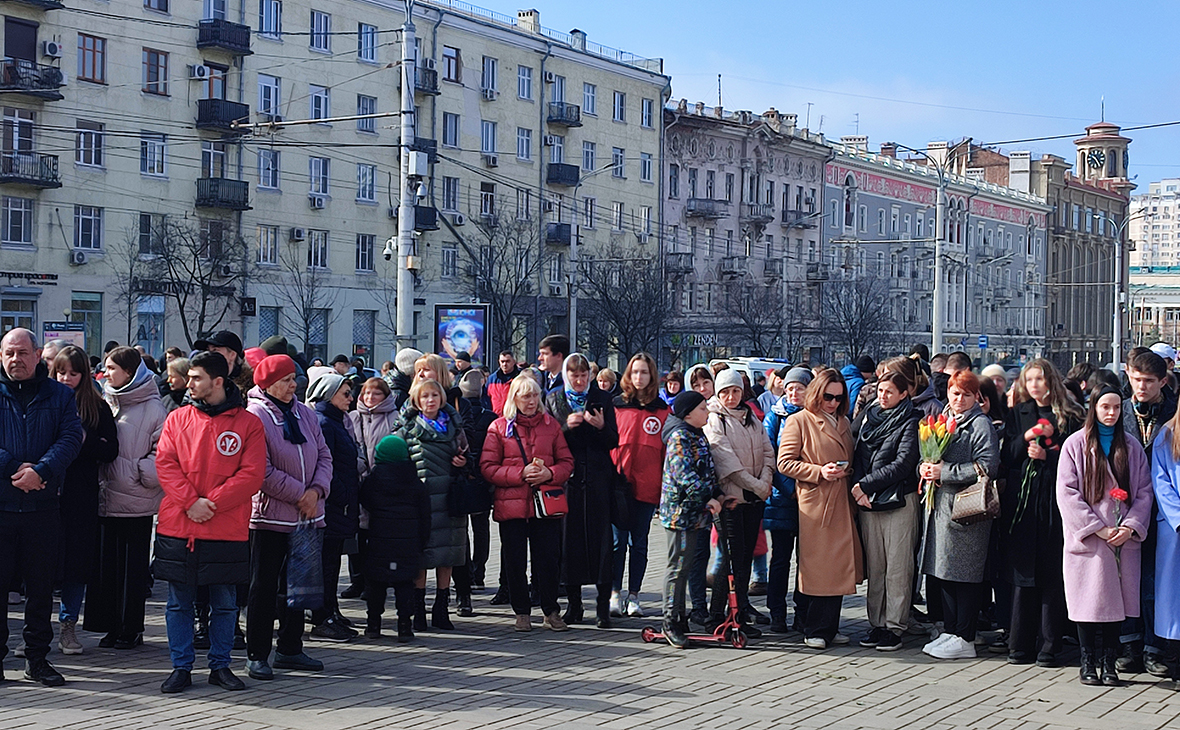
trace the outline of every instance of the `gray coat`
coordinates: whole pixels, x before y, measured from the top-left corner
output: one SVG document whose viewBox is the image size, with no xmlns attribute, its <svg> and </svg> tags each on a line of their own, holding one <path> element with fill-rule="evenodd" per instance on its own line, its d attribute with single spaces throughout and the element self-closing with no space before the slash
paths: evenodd
<svg viewBox="0 0 1180 730">
<path fill-rule="evenodd" d="M 999 474 L 1000 454 L 996 432 L 977 404 L 973 409 L 958 417 L 957 433 L 943 456 L 940 484 L 935 491 L 933 511 L 927 515 L 927 528 L 921 563 L 923 573 L 944 580 L 968 583 L 981 583 L 984 579 L 990 532 L 993 523 L 989 520 L 965 527 L 951 520 L 955 494 L 977 481 L 977 474 L 973 464 L 977 461 L 993 479 Z M 951 414 L 948 406 L 946 413 L 949 419 Z"/>
</svg>

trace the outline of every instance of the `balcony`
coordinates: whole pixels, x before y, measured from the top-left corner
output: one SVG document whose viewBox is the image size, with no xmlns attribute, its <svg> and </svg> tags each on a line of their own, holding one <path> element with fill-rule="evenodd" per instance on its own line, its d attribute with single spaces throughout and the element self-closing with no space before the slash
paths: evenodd
<svg viewBox="0 0 1180 730">
<path fill-rule="evenodd" d="M 722 277 L 739 277 L 745 275 L 749 270 L 749 256 L 740 255 L 738 256 L 729 256 L 723 257 L 720 266 L 720 272 Z"/>
<path fill-rule="evenodd" d="M 572 226 L 568 223 L 563 223 L 549 222 L 546 227 L 546 243 L 561 245 L 570 245 L 572 238 Z"/>
<path fill-rule="evenodd" d="M 53 155 L 19 152 L 5 152 L 0 157 L 0 184 L 21 185 L 45 189 L 62 187 L 59 175 L 58 157 Z"/>
<path fill-rule="evenodd" d="M 65 97 L 58 91 L 65 83 L 64 73 L 57 67 L 43 65 L 24 59 L 4 58 L 0 72 L 0 91 L 11 92 L 34 98 L 53 101 L 61 100 Z"/>
<path fill-rule="evenodd" d="M 686 212 L 688 217 L 704 218 L 712 220 L 722 218 L 728 215 L 727 207 L 728 203 L 717 200 L 697 198 L 689 198 L 687 201 Z"/>
<path fill-rule="evenodd" d="M 415 137 L 414 141 L 410 146 L 411 151 L 425 152 L 428 156 L 428 161 L 431 165 L 438 162 L 438 145 L 437 140 Z"/>
<path fill-rule="evenodd" d="M 237 56 L 252 55 L 251 44 L 251 30 L 248 26 L 219 19 L 200 20 L 198 27 L 197 48 L 202 49 L 210 48 L 223 50 Z"/>
<path fill-rule="evenodd" d="M 249 205 L 249 185 L 247 181 L 230 179 L 218 177 L 206 177 L 197 179 L 197 188 L 196 207 L 225 209 L 242 211 L 251 209 Z"/>
<path fill-rule="evenodd" d="M 440 93 L 438 75 L 436 70 L 420 67 L 415 67 L 414 72 L 414 79 L 415 91 L 421 93 L 429 95 L 437 95 Z"/>
<path fill-rule="evenodd" d="M 802 210 L 783 210 L 781 218 L 781 224 L 788 228 L 792 228 L 809 229 L 817 227 L 817 218 L 814 212 Z"/>
<path fill-rule="evenodd" d="M 784 267 L 785 261 L 781 259 L 769 259 L 764 261 L 764 277 L 768 280 L 782 280 L 784 273 Z"/>
<path fill-rule="evenodd" d="M 689 252 L 674 252 L 666 254 L 665 263 L 665 270 L 667 274 L 681 275 L 692 274 L 694 270 L 693 254 Z"/>
<path fill-rule="evenodd" d="M 12 0 L 17 4 L 23 5 L 42 10 L 51 10 L 64 8 L 64 4 L 56 0 Z"/>
<path fill-rule="evenodd" d="M 774 218 L 774 210 L 773 205 L 768 205 L 752 203 L 747 203 L 742 206 L 741 222 L 760 224 L 765 224 L 771 222 Z"/>
<path fill-rule="evenodd" d="M 196 128 L 229 132 L 235 134 L 244 134 L 248 131 L 249 118 L 250 112 L 249 105 L 222 99 L 199 99 L 198 104 L 198 113 L 196 123 Z M 233 122 L 238 122 L 244 126 L 234 127 Z"/>
<path fill-rule="evenodd" d="M 438 213 L 437 209 L 432 206 L 424 205 L 414 205 L 414 230 L 418 232 L 439 230 Z"/>
<path fill-rule="evenodd" d="M 1066 227 L 1059 225 L 1055 225 L 1051 227 L 1051 231 L 1052 235 L 1059 236 L 1064 236 L 1066 233 Z"/>
<path fill-rule="evenodd" d="M 550 102 L 548 105 L 548 112 L 547 119 L 548 123 L 560 125 L 567 127 L 582 127 L 580 116 L 580 106 L 563 102 Z"/>
<path fill-rule="evenodd" d="M 808 282 L 822 282 L 829 280 L 829 273 L 826 265 L 818 263 L 808 263 L 807 268 L 806 277 Z"/>
<path fill-rule="evenodd" d="M 579 169 L 577 165 L 558 163 L 549 163 L 547 167 L 547 184 L 571 187 L 577 185 L 579 181 Z"/>
</svg>

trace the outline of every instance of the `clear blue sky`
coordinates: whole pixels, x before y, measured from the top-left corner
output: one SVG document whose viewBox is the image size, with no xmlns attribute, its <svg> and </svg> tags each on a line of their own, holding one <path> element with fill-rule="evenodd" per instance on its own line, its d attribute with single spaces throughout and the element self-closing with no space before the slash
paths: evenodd
<svg viewBox="0 0 1180 730">
<path fill-rule="evenodd" d="M 712 3 L 663 0 L 537 0 L 532 6 L 495 0 L 491 8 L 512 15 L 518 8 L 537 7 L 543 25 L 562 31 L 580 28 L 594 41 L 644 56 L 665 58 L 665 72 L 672 76 L 672 97 L 717 104 L 717 74 L 722 74 L 724 107 L 762 112 L 769 107 L 798 114 L 802 125 L 811 101 L 811 127 L 833 138 L 857 132 L 868 135 L 873 149 L 886 140 L 919 147 L 930 141 L 970 136 L 982 143 L 1075 133 L 1099 119 L 1101 98 L 1105 95 L 1107 120 L 1126 126 L 1180 120 L 1179 3 L 1168 0 L 1121 2 L 1034 0 L 978 2 L 860 1 L 796 2 L 757 0 Z M 1180 126 L 1131 132 L 1131 173 L 1144 193 L 1149 181 L 1180 176 Z M 1073 161 L 1074 148 L 1069 139 L 1004 145 L 1004 149 L 1054 153 Z"/>
</svg>

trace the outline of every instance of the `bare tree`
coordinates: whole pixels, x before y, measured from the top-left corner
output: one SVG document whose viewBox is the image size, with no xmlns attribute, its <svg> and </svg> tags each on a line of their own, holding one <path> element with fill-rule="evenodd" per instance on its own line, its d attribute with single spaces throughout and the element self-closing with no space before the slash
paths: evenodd
<svg viewBox="0 0 1180 730">
<path fill-rule="evenodd" d="M 340 294 L 340 289 L 332 284 L 330 271 L 321 265 L 314 266 L 310 253 L 311 241 L 305 245 L 292 242 L 282 248 L 279 254 L 279 269 L 270 276 L 268 282 L 272 287 L 277 300 L 293 320 L 304 348 L 310 356 L 312 332 L 322 328 L 324 337 L 339 316 L 335 306 Z"/>
<path fill-rule="evenodd" d="M 661 333 L 672 318 L 669 291 L 656 256 L 645 256 L 640 252 L 613 244 L 586 250 L 579 259 L 581 286 L 579 329 L 597 352 L 615 351 L 625 359 L 638 351 L 657 352 Z"/>
<path fill-rule="evenodd" d="M 821 317 L 825 334 L 831 349 L 842 350 L 849 360 L 854 360 L 863 354 L 878 355 L 892 337 L 896 327 L 892 314 L 888 283 L 884 280 L 875 276 L 867 276 L 850 280 L 836 281 L 825 284 Z"/>
<path fill-rule="evenodd" d="M 745 277 L 725 285 L 722 310 L 736 332 L 742 335 L 750 346 L 750 353 L 762 357 L 771 357 L 777 355 L 782 341 L 784 310 L 781 293 L 781 286 L 778 282 L 766 283 Z"/>
<path fill-rule="evenodd" d="M 141 294 L 142 280 L 151 277 L 152 258 L 150 251 L 141 251 L 138 230 L 129 228 L 124 231 L 123 238 L 114 242 L 106 247 L 103 263 L 111 272 L 112 287 L 110 292 L 120 311 L 126 318 L 126 342 L 134 342 L 135 325 L 137 318 L 137 305 Z"/>
</svg>

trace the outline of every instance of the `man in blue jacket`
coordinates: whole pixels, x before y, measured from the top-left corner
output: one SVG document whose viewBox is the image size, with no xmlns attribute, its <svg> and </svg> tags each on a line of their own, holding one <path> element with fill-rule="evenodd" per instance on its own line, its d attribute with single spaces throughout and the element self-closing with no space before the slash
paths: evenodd
<svg viewBox="0 0 1180 730">
<path fill-rule="evenodd" d="M 84 437 L 72 389 L 50 379 L 34 334 L 25 328 L 13 328 L 0 339 L 0 521 L 0 586 L 10 586 L 17 577 L 26 585 L 25 640 L 26 677 L 47 686 L 61 686 L 65 681 L 46 659 L 52 639 L 53 580 L 56 573 L 60 525 L 59 496 L 66 470 L 79 452 Z M 8 653 L 7 603 L 0 603 L 0 661 Z"/>
</svg>

